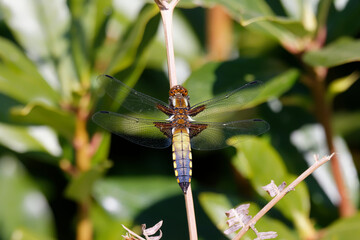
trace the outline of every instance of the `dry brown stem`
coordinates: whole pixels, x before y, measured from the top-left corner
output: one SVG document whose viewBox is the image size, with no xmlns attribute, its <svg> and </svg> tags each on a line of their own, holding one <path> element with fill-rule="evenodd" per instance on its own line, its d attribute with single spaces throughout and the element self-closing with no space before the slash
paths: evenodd
<svg viewBox="0 0 360 240">
<path fill-rule="evenodd" d="M 185 200 L 186 209 L 188 222 L 188 225 L 190 240 L 196 240 L 197 238 L 197 233 L 196 220 L 195 216 L 193 199 L 192 195 L 191 184 L 188 189 L 186 194 L 184 194 Z"/>
<path fill-rule="evenodd" d="M 325 156 L 319 160 L 315 155 L 315 163 L 311 166 L 296 179 L 283 190 L 275 197 L 263 208 L 245 225 L 233 239 L 234 240 L 238 240 L 248 231 L 250 227 L 255 225 L 258 220 L 263 216 L 278 202 L 288 193 L 293 190 L 294 190 L 295 187 L 318 168 L 322 165 L 330 160 L 335 154 L 334 153 L 329 156 Z"/>
<path fill-rule="evenodd" d="M 174 86 L 178 85 L 176 75 L 175 61 L 174 50 L 173 41 L 172 30 L 172 26 L 173 12 L 175 7 L 179 1 L 180 0 L 173 0 L 170 2 L 168 2 L 164 0 L 155 0 L 155 1 L 159 8 L 161 13 L 164 30 L 166 48 L 167 52 L 168 73 L 169 75 L 170 88 Z"/>
<path fill-rule="evenodd" d="M 314 99 L 315 105 L 315 110 L 316 116 L 318 120 L 324 129 L 326 138 L 326 142 L 330 152 L 336 152 L 336 151 L 333 139 L 333 133 L 330 120 L 332 115 L 332 110 L 330 104 L 326 101 L 326 97 L 325 95 L 326 91 L 325 80 L 327 73 L 327 69 L 325 68 L 319 67 L 314 69 L 313 73 L 307 78 L 309 79 L 308 83 Z M 331 167 L 340 197 L 339 212 L 341 216 L 346 217 L 352 216 L 356 213 L 356 209 L 351 200 L 343 177 L 341 171 L 339 160 L 338 156 L 334 156 L 333 160 L 331 162 Z"/>
<path fill-rule="evenodd" d="M 232 28 L 233 24 L 232 20 L 222 6 L 216 6 L 207 10 L 206 22 L 207 22 L 206 28 L 207 36 L 207 40 L 208 58 L 211 60 L 219 61 L 228 59 L 231 53 L 232 44 L 233 38 L 232 34 L 233 32 Z"/>
</svg>

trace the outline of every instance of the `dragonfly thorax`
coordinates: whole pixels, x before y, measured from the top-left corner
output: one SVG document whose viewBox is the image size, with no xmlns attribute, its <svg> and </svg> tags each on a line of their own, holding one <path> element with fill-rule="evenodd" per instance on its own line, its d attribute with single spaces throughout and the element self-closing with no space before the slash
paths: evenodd
<svg viewBox="0 0 360 240">
<path fill-rule="evenodd" d="M 189 108 L 190 106 L 189 102 L 188 91 L 183 87 L 179 85 L 177 85 L 170 89 L 169 94 L 169 103 L 171 108 Z"/>
</svg>

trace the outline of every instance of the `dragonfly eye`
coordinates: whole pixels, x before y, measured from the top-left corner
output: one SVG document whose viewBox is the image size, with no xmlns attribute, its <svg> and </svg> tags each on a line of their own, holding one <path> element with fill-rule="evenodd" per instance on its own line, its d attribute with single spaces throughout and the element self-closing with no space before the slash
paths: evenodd
<svg viewBox="0 0 360 240">
<path fill-rule="evenodd" d="M 189 94 L 188 93 L 187 89 L 179 85 L 175 85 L 177 86 L 172 87 L 169 92 L 169 96 L 174 96 L 178 94 L 180 94 L 185 97 Z"/>
</svg>

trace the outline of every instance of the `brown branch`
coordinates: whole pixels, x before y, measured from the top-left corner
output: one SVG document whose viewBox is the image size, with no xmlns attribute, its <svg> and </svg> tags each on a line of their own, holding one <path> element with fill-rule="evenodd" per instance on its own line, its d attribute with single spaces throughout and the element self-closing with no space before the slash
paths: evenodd
<svg viewBox="0 0 360 240">
<path fill-rule="evenodd" d="M 318 120 L 324 128 L 326 138 L 326 142 L 330 152 L 336 152 L 335 146 L 333 140 L 333 133 L 330 120 L 332 115 L 331 107 L 326 101 L 326 93 L 325 80 L 327 69 L 323 68 L 315 68 L 315 75 L 312 80 L 310 85 L 310 89 L 312 93 L 315 103 L 315 110 L 316 116 Z M 354 215 L 356 213 L 356 209 L 351 200 L 343 177 L 341 171 L 339 160 L 336 155 L 331 162 L 331 166 L 332 172 L 334 176 L 335 182 L 340 195 L 340 200 L 339 211 L 341 216 L 346 217 Z"/>
<path fill-rule="evenodd" d="M 77 223 L 76 233 L 77 233 L 76 239 L 79 240 L 89 240 L 93 239 L 93 226 L 90 218 L 89 215 L 90 202 L 82 202 L 84 203 L 79 203 L 79 207 L 78 205 L 79 211 L 79 219 Z"/>
<path fill-rule="evenodd" d="M 89 136 L 87 130 L 87 123 L 89 116 L 89 111 L 90 95 L 88 94 L 83 96 L 80 100 L 79 105 L 76 112 L 76 126 L 74 138 L 73 143 L 75 150 L 76 163 L 76 167 L 79 173 L 84 172 L 89 170 L 91 166 L 91 158 L 89 148 L 90 150 Z M 93 236 L 93 228 L 92 223 L 90 219 L 89 213 L 90 207 L 90 199 L 87 199 L 82 202 L 78 203 L 79 218 L 77 224 L 76 231 L 77 235 L 76 240 L 91 240 Z"/>
<path fill-rule="evenodd" d="M 331 124 L 332 112 L 331 104 L 326 99 L 326 85 L 325 81 L 328 72 L 328 68 L 322 67 L 315 67 L 307 65 L 302 59 L 304 52 L 296 54 L 299 62 L 304 67 L 305 73 L 301 77 L 301 79 L 305 85 L 309 88 L 313 96 L 315 104 L 314 112 L 319 123 L 323 126 L 326 138 L 326 142 L 328 147 L 329 152 L 336 152 L 335 146 L 333 140 L 333 133 Z M 336 155 L 331 162 L 331 167 L 340 197 L 339 212 L 341 216 L 346 217 L 354 215 L 356 213 L 356 209 L 350 198 L 345 182 L 340 169 L 339 159 Z M 319 8 L 323 11 L 319 13 L 318 27 L 314 38 L 305 51 L 315 50 L 322 48 L 326 41 L 327 33 L 326 21 L 331 2 L 330 0 L 326 0 L 321 3 L 325 5 Z"/>
<path fill-rule="evenodd" d="M 329 156 L 325 156 L 319 160 L 315 155 L 315 163 L 311 166 L 296 179 L 289 185 L 277 195 L 263 208 L 245 225 L 233 239 L 234 240 L 238 240 L 248 231 L 250 227 L 255 225 L 258 220 L 262 217 L 278 202 L 288 193 L 293 190 L 296 186 L 323 164 L 329 161 L 335 154 L 334 153 Z"/>
<path fill-rule="evenodd" d="M 75 133 L 73 143 L 76 153 L 76 163 L 78 170 L 82 172 L 90 169 L 90 162 L 88 146 L 89 146 L 89 138 L 88 133 L 86 128 L 89 115 L 88 107 L 90 102 L 90 95 L 84 95 L 80 100 L 78 108 L 76 112 L 76 123 L 75 128 L 76 126 Z"/>
<path fill-rule="evenodd" d="M 232 43 L 232 30 L 233 24 L 232 20 L 222 6 L 216 6 L 207 10 L 206 21 L 207 42 L 208 56 L 209 59 L 218 61 L 225 60 L 229 57 L 231 53 Z"/>
<path fill-rule="evenodd" d="M 166 48 L 167 52 L 168 73 L 169 75 L 170 88 L 177 85 L 176 71 L 175 64 L 174 48 L 173 44 L 172 27 L 173 11 L 175 7 L 180 0 L 173 0 L 170 2 L 168 2 L 164 0 L 155 0 L 155 1 L 159 8 L 161 13 L 164 30 Z"/>
<path fill-rule="evenodd" d="M 186 209 L 188 222 L 188 225 L 190 240 L 194 240 L 198 239 L 197 236 L 197 229 L 195 216 L 193 199 L 192 195 L 191 184 L 189 186 L 186 194 L 184 194 L 185 200 Z"/>
</svg>

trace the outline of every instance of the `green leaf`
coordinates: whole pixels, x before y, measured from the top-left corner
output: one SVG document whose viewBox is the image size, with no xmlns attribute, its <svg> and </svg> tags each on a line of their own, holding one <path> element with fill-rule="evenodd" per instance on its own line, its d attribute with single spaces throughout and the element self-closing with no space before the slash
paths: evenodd
<svg viewBox="0 0 360 240">
<path fill-rule="evenodd" d="M 8 155 L 0 156 L 0 223 L 1 227 L 0 236 L 1 239 L 15 239 L 15 235 L 24 237 L 19 239 L 54 239 L 54 222 L 50 207 L 46 199 L 34 182 L 28 175 L 26 171 L 15 157 Z M 31 229 L 31 234 L 23 229 Z M 39 238 L 34 238 L 34 236 L 42 236 Z M 22 233 L 27 232 L 25 236 L 22 235 Z M 11 234 L 14 238 L 10 238 Z"/>
<path fill-rule="evenodd" d="M 226 8 L 230 15 L 234 17 L 234 19 L 239 20 L 242 24 L 246 25 L 253 22 L 265 19 L 266 17 L 270 17 L 274 15 L 271 9 L 265 1 L 261 0 L 257 1 L 245 0 L 237 1 L 239 0 L 229 0 L 225 1 L 221 0 L 205 0 L 201 2 L 201 5 L 207 7 L 211 7 L 217 4 L 221 5 Z M 189 0 L 182 0 L 181 3 L 186 6 L 197 6 L 195 5 L 190 5 L 195 1 Z"/>
<path fill-rule="evenodd" d="M 360 55 L 358 54 L 360 51 L 360 40 L 355 40 L 347 37 L 343 37 L 330 44 L 322 49 L 305 53 L 303 57 L 303 61 L 312 66 L 332 67 L 356 61 L 360 61 Z"/>
<path fill-rule="evenodd" d="M 61 88 L 64 97 L 71 97 L 71 86 L 59 80 L 68 81 L 76 79 L 73 73 L 72 65 L 69 61 L 69 42 L 67 37 L 71 20 L 68 8 L 65 1 L 59 0 L 48 1 L 44 0 L 40 1 L 36 0 L 20 0 L 18 1 L 2 1 L 0 5 L 4 13 L 4 18 L 7 24 L 19 43 L 25 50 L 28 56 L 35 62 L 45 79 L 52 87 L 60 92 Z M 58 68 L 62 69 L 66 67 L 66 70 L 58 71 Z M 23 8 L 19 8 L 20 4 Z"/>
<path fill-rule="evenodd" d="M 1 6 L 4 12 L 5 20 L 22 46 L 32 55 L 37 58 L 52 55 L 57 56 L 61 55 L 64 50 L 66 50 L 66 37 L 65 33 L 67 32 L 70 21 L 70 15 L 66 3 L 60 0 L 47 1 L 27 0 L 20 0 L 16 2 L 9 1 L 11 2 L 2 1 Z M 20 9 L 18 4 L 27 7 L 24 13 L 21 7 Z M 31 31 L 26 28 L 32 24 L 34 24 Z"/>
<path fill-rule="evenodd" d="M 326 229 L 325 234 L 326 235 L 319 239 L 323 240 L 346 239 L 354 239 L 358 238 L 354 236 L 360 236 L 360 227 L 359 229 L 360 221 L 360 215 L 358 212 L 358 214 L 352 217 L 346 218 L 341 219 L 332 224 L 331 226 Z"/>
<path fill-rule="evenodd" d="M 127 86 L 131 87 L 135 86 L 136 83 L 147 65 L 148 55 L 149 55 L 147 51 L 146 51 L 138 57 L 134 59 L 134 61 L 132 65 L 124 69 L 116 74 L 116 77 L 125 83 L 126 83 Z M 112 111 L 116 111 L 120 106 L 122 102 L 126 96 L 124 94 L 124 96 L 116 98 L 116 102 L 114 100 L 110 108 Z"/>
<path fill-rule="evenodd" d="M 35 104 L 31 103 L 23 108 L 18 107 L 11 110 L 11 113 L 13 116 L 14 121 L 19 122 L 33 124 L 46 125 L 53 128 L 57 133 L 70 140 L 71 140 L 74 134 L 75 130 L 75 116 L 71 114 L 52 107 L 40 104 Z"/>
<path fill-rule="evenodd" d="M 74 27 L 81 27 L 77 30 L 82 30 L 82 40 L 84 44 L 84 50 L 93 51 L 91 48 L 95 46 L 96 38 L 99 37 L 104 38 L 105 33 L 100 36 L 98 36 L 105 23 L 107 18 L 110 16 L 112 9 L 112 1 L 110 0 L 99 1 L 95 0 L 86 1 L 80 0 L 82 1 L 72 1 L 70 6 L 70 10 L 73 17 L 76 23 Z"/>
<path fill-rule="evenodd" d="M 59 99 L 59 94 L 54 91 L 39 73 L 36 67 L 15 44 L 6 39 L 0 37 L 0 92 L 23 103 L 27 103 L 34 101 L 43 102 L 50 105 L 54 105 Z"/>
<path fill-rule="evenodd" d="M 93 195 L 97 201 L 108 214 L 117 219 L 132 219 L 143 210 L 149 207 L 157 202 L 169 197 L 176 195 L 181 194 L 176 183 L 172 177 L 161 177 L 151 176 L 149 177 L 115 177 L 98 180 L 95 184 L 93 191 Z"/>
<path fill-rule="evenodd" d="M 0 144 L 14 151 L 19 153 L 32 152 L 45 152 L 53 156 L 59 156 L 62 150 L 61 149 L 57 138 L 55 134 L 52 130 L 48 128 L 43 126 L 39 127 L 28 127 L 18 126 L 0 123 Z"/>
<path fill-rule="evenodd" d="M 197 37 L 193 26 L 191 26 L 188 20 L 180 11 L 174 11 L 173 20 L 173 34 L 174 50 L 176 58 L 176 64 L 178 64 L 181 60 L 191 64 L 193 63 L 196 64 L 202 54 L 202 46 Z M 164 36 L 163 29 L 160 28 L 157 34 L 156 39 L 150 46 L 150 57 L 151 59 L 148 64 L 154 68 L 162 69 L 167 60 L 166 59 L 166 51 L 165 40 Z M 182 72 L 177 67 L 177 72 L 178 82 L 181 82 L 182 76 L 187 74 L 186 72 Z"/>
<path fill-rule="evenodd" d="M 360 130 L 360 111 L 355 111 L 353 112 L 338 112 L 334 113 L 334 115 L 332 119 L 332 124 L 335 131 L 338 135 L 345 136 L 357 133 L 355 132 Z"/>
<path fill-rule="evenodd" d="M 229 211 L 233 206 L 231 202 L 225 195 L 216 193 L 206 192 L 200 193 L 198 198 L 201 205 L 207 215 L 217 228 L 222 232 L 223 232 L 229 227 L 226 223 L 227 219 L 225 212 Z"/>
<path fill-rule="evenodd" d="M 237 150 L 237 155 L 233 158 L 232 162 L 237 171 L 238 171 L 250 181 L 253 187 L 258 194 L 268 200 L 272 198 L 261 188 L 270 183 L 271 180 L 274 180 L 275 184 L 279 185 L 284 181 L 288 184 L 295 180 L 295 176 L 287 172 L 286 168 L 278 152 L 265 140 L 257 137 L 240 137 L 238 138 L 234 138 L 233 142 L 241 141 L 235 146 Z M 300 183 L 296 188 L 296 190 L 291 192 L 282 199 L 275 207 L 281 211 L 283 215 L 292 220 L 301 232 L 312 232 L 313 230 L 309 219 L 310 205 L 309 193 L 304 183 Z"/>
<path fill-rule="evenodd" d="M 301 22 L 305 29 L 306 29 L 310 32 L 314 32 L 317 26 L 316 18 L 315 14 L 317 9 L 316 9 L 318 4 L 313 2 L 307 1 L 296 0 L 294 1 L 288 1 L 284 0 L 286 1 L 281 1 L 282 5 L 288 16 Z"/>
<path fill-rule="evenodd" d="M 66 189 L 65 194 L 68 198 L 78 202 L 82 202 L 90 198 L 94 185 L 95 181 L 101 178 L 107 169 L 111 166 L 111 162 L 102 162 L 102 164 L 98 165 L 87 171 L 82 173 L 76 177 L 72 179 L 72 180 Z"/>
<path fill-rule="evenodd" d="M 298 79 L 299 73 L 296 69 L 291 69 L 271 79 L 264 84 L 264 87 L 261 93 L 257 97 L 254 101 L 253 105 L 257 105 L 261 103 L 265 102 L 270 99 L 278 98 L 291 89 L 291 87 L 295 84 L 297 79 Z"/>
<path fill-rule="evenodd" d="M 33 229 L 21 227 L 15 230 L 12 235 L 11 240 L 55 240 L 55 238 L 47 236 L 45 236 L 35 232 L 34 231 Z"/>
<path fill-rule="evenodd" d="M 100 1 L 93 0 L 89 1 L 71 1 L 71 8 L 74 24 L 71 25 L 71 36 L 72 54 L 76 67 L 77 73 L 81 81 L 85 84 L 89 84 L 91 73 L 91 69 L 96 59 L 96 53 L 100 44 L 102 43 L 107 34 L 105 30 L 107 26 L 107 21 L 111 15 L 112 7 L 112 3 L 110 0 Z"/>
<path fill-rule="evenodd" d="M 146 5 L 139 14 L 139 16 L 136 21 L 133 25 L 129 27 L 129 31 L 117 46 L 112 59 L 107 70 L 107 73 L 112 74 L 116 73 L 129 67 L 133 62 L 135 58 L 141 56 L 142 53 L 156 34 L 159 21 L 159 17 L 158 15 L 159 11 L 157 6 L 154 4 Z"/>
<path fill-rule="evenodd" d="M 258 1 L 246 0 L 229 0 L 225 1 L 221 0 L 207 0 L 202 2 L 201 5 L 208 7 L 212 7 L 215 5 L 221 5 L 225 8 L 232 18 L 239 22 L 241 25 L 250 29 L 271 37 L 275 39 L 293 51 L 298 52 L 304 49 L 309 38 L 315 29 L 313 25 L 315 20 L 313 17 L 314 13 L 310 14 L 307 4 L 301 4 L 301 7 L 306 14 L 300 18 L 277 16 L 275 15 L 268 4 L 262 0 Z M 183 4 L 190 5 L 187 0 L 185 0 Z"/>
<path fill-rule="evenodd" d="M 91 210 L 91 219 L 94 226 L 94 232 L 96 232 L 95 236 L 94 237 L 95 240 L 104 240 L 102 239 L 111 240 L 116 240 L 123 239 L 123 237 L 122 236 L 126 234 L 126 232 L 122 225 L 129 227 L 132 223 L 132 221 L 130 221 L 115 219 L 108 215 L 101 206 L 94 204 L 93 203 Z"/>
<path fill-rule="evenodd" d="M 335 96 L 346 91 L 358 80 L 360 75 L 359 72 L 353 72 L 353 73 L 347 76 L 337 79 L 336 79 L 330 83 L 327 89 L 327 96 L 326 96 L 328 101 L 332 102 L 335 97 Z"/>
<path fill-rule="evenodd" d="M 0 122 L 5 123 L 10 123 L 12 122 L 10 113 L 11 109 L 15 107 L 20 105 L 21 103 L 18 102 L 12 98 L 1 93 L 0 94 L 0 103 L 1 101 L 0 107 L 1 111 L 0 118 Z"/>
<path fill-rule="evenodd" d="M 93 155 L 92 160 L 92 165 L 95 165 L 100 163 L 104 161 L 108 158 L 110 149 L 111 139 L 111 133 L 105 131 L 101 133 L 95 133 L 95 135 L 93 135 L 93 137 L 92 141 L 98 141 L 93 139 L 95 138 L 99 138 L 100 143 L 95 154 Z"/>
<path fill-rule="evenodd" d="M 327 25 L 327 30 L 328 34 L 327 41 L 331 42 L 342 36 L 351 36 L 356 37 L 360 29 L 360 21 L 358 21 L 359 14 L 360 10 L 360 3 L 358 0 L 354 0 L 340 1 L 338 0 L 334 2 L 335 9 L 328 14 Z"/>
<path fill-rule="evenodd" d="M 231 199 L 223 194 L 207 192 L 204 192 L 199 195 L 199 201 L 204 210 L 216 227 L 223 233 L 228 227 L 226 223 L 227 219 L 225 213 L 234 207 L 232 203 L 234 199 Z M 281 239 L 286 239 L 290 240 L 297 239 L 294 235 L 289 229 L 286 225 L 277 220 L 269 218 L 265 216 L 255 225 L 258 231 L 266 232 L 269 231 L 276 231 Z M 249 214 L 251 216 L 255 216 L 259 211 L 259 207 L 254 203 L 250 203 Z M 254 239 L 256 236 L 250 229 L 245 235 L 244 239 Z M 233 238 L 235 234 L 231 234 L 226 237 Z M 239 204 L 244 204 L 248 202 L 238 203 Z"/>
<path fill-rule="evenodd" d="M 185 83 L 185 87 L 189 90 L 189 94 L 191 98 L 191 103 L 195 104 L 201 101 L 212 98 L 222 92 L 233 90 L 240 87 L 245 83 L 250 81 L 257 80 L 264 81 L 263 86 L 256 98 L 246 106 L 248 107 L 252 107 L 266 101 L 271 98 L 275 98 L 279 97 L 291 88 L 298 78 L 298 71 L 293 69 L 288 70 L 283 66 L 274 61 L 261 59 L 238 59 L 236 60 L 222 63 L 212 62 L 206 64 L 198 70 L 194 71 Z"/>
</svg>

